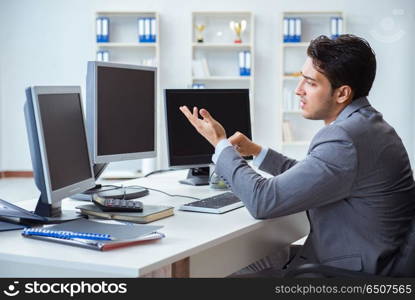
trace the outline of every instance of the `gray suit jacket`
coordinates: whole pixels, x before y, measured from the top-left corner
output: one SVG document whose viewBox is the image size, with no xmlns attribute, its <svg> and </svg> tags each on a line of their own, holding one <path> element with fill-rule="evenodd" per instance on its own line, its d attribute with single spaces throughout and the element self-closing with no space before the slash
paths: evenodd
<svg viewBox="0 0 415 300">
<path fill-rule="evenodd" d="M 333 124 L 327 125 L 318 132 L 311 142 L 306 158 L 301 161 L 292 160 L 270 149 L 259 168 L 275 176 L 267 179 L 256 173 L 232 147 L 226 147 L 219 156 L 215 171 L 230 185 L 232 190 L 244 203 L 251 214 L 256 218 L 273 218 L 307 210 L 311 230 L 301 255 L 306 261 L 316 261 L 320 263 L 358 271 L 387 275 L 406 232 L 410 221 L 415 215 L 415 186 L 407 153 L 400 139 L 392 127 L 384 121 L 382 115 L 371 106 L 366 98 L 360 98 L 355 100 L 343 110 Z"/>
</svg>

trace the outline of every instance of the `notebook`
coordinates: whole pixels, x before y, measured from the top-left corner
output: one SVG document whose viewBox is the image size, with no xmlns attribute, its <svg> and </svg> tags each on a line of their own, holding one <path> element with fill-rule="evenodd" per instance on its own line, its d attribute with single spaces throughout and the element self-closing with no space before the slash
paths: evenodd
<svg viewBox="0 0 415 300">
<path fill-rule="evenodd" d="M 92 204 L 84 205 L 75 207 L 80 210 L 81 214 L 107 219 L 110 219 L 144 224 L 170 216 L 174 214 L 174 207 L 170 206 L 158 205 L 144 205 L 143 212 L 105 212 L 97 206 Z"/>
<path fill-rule="evenodd" d="M 103 251 L 140 244 L 148 241 L 162 239 L 165 235 L 157 231 L 163 226 L 140 225 L 136 224 L 127 225 L 119 224 L 110 224 L 84 219 L 78 219 L 76 220 L 60 224 L 33 229 L 27 229 L 22 232 L 23 237 L 59 243 L 91 249 Z M 109 240 L 95 238 L 97 239 L 89 238 L 92 236 L 98 237 L 109 236 Z"/>
</svg>

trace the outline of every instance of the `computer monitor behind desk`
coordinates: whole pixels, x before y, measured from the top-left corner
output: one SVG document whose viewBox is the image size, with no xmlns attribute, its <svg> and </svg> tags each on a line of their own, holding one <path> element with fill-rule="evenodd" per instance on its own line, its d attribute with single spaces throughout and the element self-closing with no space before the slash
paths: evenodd
<svg viewBox="0 0 415 300">
<path fill-rule="evenodd" d="M 156 87 L 157 78 L 156 68 L 142 66 L 104 62 L 88 61 L 87 80 L 86 118 L 88 141 L 92 160 L 94 164 L 94 172 L 96 180 L 104 170 L 108 163 L 129 160 L 156 157 L 156 100 L 157 96 Z M 118 189 L 96 185 L 97 187 L 73 198 L 81 200 L 91 200 L 92 194 L 97 193 L 104 197 L 131 199 L 140 197 L 149 193 L 144 189 L 123 187 Z"/>
<path fill-rule="evenodd" d="M 35 210 L 36 214 L 49 218 L 49 221 L 56 222 L 74 219 L 80 217 L 74 212 L 62 212 L 61 207 L 62 199 L 84 191 L 94 186 L 94 181 L 88 149 L 81 100 L 80 87 L 37 86 L 26 89 L 27 100 L 24 106 L 25 117 L 35 181 L 40 193 L 40 197 Z"/>
<path fill-rule="evenodd" d="M 199 134 L 178 108 L 185 104 L 191 111 L 194 106 L 207 109 L 212 115 L 217 120 L 224 126 L 227 135 L 231 135 L 238 130 L 251 139 L 251 129 L 249 95 L 249 89 L 165 89 L 165 103 L 169 166 L 173 168 L 190 168 L 187 178 L 179 182 L 194 185 L 209 185 L 209 165 L 212 163 L 211 158 L 214 152 L 213 146 Z"/>
</svg>

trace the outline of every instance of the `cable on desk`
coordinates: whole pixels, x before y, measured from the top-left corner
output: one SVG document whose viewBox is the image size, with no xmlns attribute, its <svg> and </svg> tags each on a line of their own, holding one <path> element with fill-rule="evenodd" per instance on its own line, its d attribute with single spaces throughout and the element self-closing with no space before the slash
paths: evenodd
<svg viewBox="0 0 415 300">
<path fill-rule="evenodd" d="M 167 169 L 162 169 L 153 171 L 148 173 L 143 176 L 143 177 L 147 177 L 154 174 L 165 172 L 172 171 L 176 170 L 177 169 L 169 168 Z"/>
<path fill-rule="evenodd" d="M 126 186 L 126 188 L 143 188 L 154 191 L 159 192 L 171 197 L 178 197 L 189 198 L 195 200 L 202 200 L 199 198 L 188 196 L 182 195 L 170 194 L 166 192 L 156 189 L 146 187 L 137 185 L 133 185 L 131 186 Z"/>
</svg>

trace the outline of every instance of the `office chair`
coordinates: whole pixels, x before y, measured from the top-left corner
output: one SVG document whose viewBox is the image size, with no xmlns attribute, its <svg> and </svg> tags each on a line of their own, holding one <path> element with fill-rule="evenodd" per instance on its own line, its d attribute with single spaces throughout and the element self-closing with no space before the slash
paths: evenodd
<svg viewBox="0 0 415 300">
<path fill-rule="evenodd" d="M 415 219 L 413 219 L 409 228 L 408 232 L 393 264 L 389 277 L 415 277 Z M 284 277 L 299 277 L 300 275 L 311 274 L 316 274 L 321 275 L 324 277 L 333 277 L 356 278 L 380 278 L 381 276 L 362 272 L 347 270 L 335 267 L 318 264 L 307 264 L 301 265 L 287 272 Z"/>
</svg>

